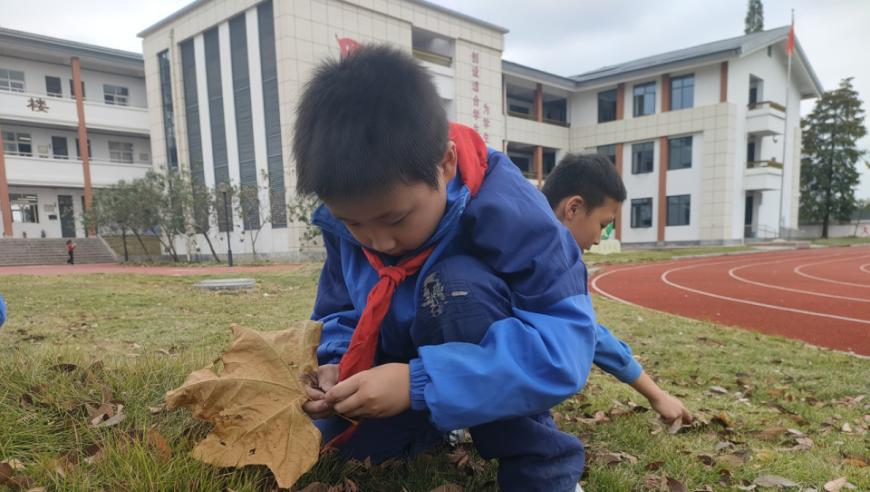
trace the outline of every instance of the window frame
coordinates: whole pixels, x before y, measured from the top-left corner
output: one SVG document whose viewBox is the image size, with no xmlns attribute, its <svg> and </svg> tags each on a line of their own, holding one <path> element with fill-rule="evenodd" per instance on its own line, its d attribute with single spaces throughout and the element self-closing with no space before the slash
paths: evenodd
<svg viewBox="0 0 870 492">
<path fill-rule="evenodd" d="M 597 106 L 597 123 L 604 123 L 618 120 L 617 119 L 618 95 L 618 89 L 615 88 L 610 90 L 598 92 L 596 96 Z M 613 95 L 612 104 L 613 105 L 612 112 L 612 118 L 608 119 L 603 119 L 602 116 L 602 96 L 611 94 Z"/>
<path fill-rule="evenodd" d="M 668 138 L 668 171 L 673 170 L 688 169 L 692 168 L 693 162 L 692 156 L 693 148 L 693 136 L 688 136 Z M 688 149 L 688 162 L 679 162 L 675 163 L 675 157 L 679 154 L 684 154 L 687 147 Z M 678 142 L 684 142 L 688 140 L 688 146 L 682 144 L 679 149 L 679 152 L 675 151 L 675 147 Z"/>
<path fill-rule="evenodd" d="M 630 227 L 633 229 L 639 229 L 652 228 L 653 224 L 652 203 L 652 197 L 647 197 L 643 198 L 631 199 L 630 204 Z M 643 214 L 643 208 L 649 209 L 647 214 Z"/>
<path fill-rule="evenodd" d="M 632 175 L 651 173 L 654 172 L 655 145 L 655 141 L 649 141 L 645 142 L 632 143 Z M 648 145 L 649 155 L 650 153 L 648 169 L 647 170 L 645 165 L 642 169 L 639 155 L 641 152 L 645 152 Z M 636 149 L 641 146 L 645 147 L 642 149 Z"/>
<path fill-rule="evenodd" d="M 108 105 L 123 106 L 129 106 L 129 89 L 128 87 L 111 84 L 103 84 L 104 103 Z"/>
<path fill-rule="evenodd" d="M 656 110 L 656 81 L 644 82 L 646 83 L 635 84 L 632 91 L 633 99 L 633 117 L 640 117 L 655 114 Z M 651 99 L 651 108 L 649 112 L 646 112 L 645 109 L 647 98 Z M 642 104 L 638 105 L 638 98 L 641 98 Z"/>
<path fill-rule="evenodd" d="M 26 76 L 23 71 L 4 68 L 0 68 L 0 90 L 10 92 L 22 93 L 26 92 Z M 20 78 L 13 78 L 12 74 L 20 74 Z"/>
<path fill-rule="evenodd" d="M 694 107 L 694 73 L 673 77 L 670 80 L 670 110 L 690 109 Z M 675 86 L 680 83 L 680 88 Z M 685 83 L 689 80 L 689 84 Z M 686 103 L 686 98 L 689 101 Z M 677 91 L 679 91 L 679 98 Z"/>
<path fill-rule="evenodd" d="M 691 194 L 685 194 L 681 195 L 671 195 L 666 197 L 666 226 L 670 227 L 687 226 L 691 225 Z M 680 212 L 684 210 L 685 212 L 685 223 L 681 222 L 683 218 Z M 672 206 L 676 208 L 672 211 Z"/>
<path fill-rule="evenodd" d="M 39 223 L 38 195 L 34 193 L 9 193 L 9 201 L 12 212 L 12 219 L 13 223 L 25 224 L 26 223 Z"/>
<path fill-rule="evenodd" d="M 615 167 L 616 163 L 617 153 L 617 148 L 616 144 L 610 144 L 608 145 L 601 145 L 596 148 L 596 153 L 604 156 L 608 158 Z"/>
<path fill-rule="evenodd" d="M 133 164 L 134 162 L 134 146 L 132 142 L 118 141 L 108 141 L 109 153 L 109 160 L 114 163 Z M 125 157 L 129 154 L 129 158 Z M 120 149 L 117 147 L 124 147 Z"/>
<path fill-rule="evenodd" d="M 75 99 L 74 85 L 74 80 L 72 79 L 67 79 L 69 80 L 70 92 L 70 97 L 71 99 Z M 81 85 L 82 99 L 83 101 L 87 99 L 86 94 L 85 82 L 84 80 L 80 80 Z"/>
<path fill-rule="evenodd" d="M 33 157 L 33 141 L 30 133 L 21 132 L 10 130 L 3 130 L 3 152 L 9 155 L 23 157 Z M 25 146 L 29 147 L 29 151 L 23 151 L 21 146 Z"/>
</svg>

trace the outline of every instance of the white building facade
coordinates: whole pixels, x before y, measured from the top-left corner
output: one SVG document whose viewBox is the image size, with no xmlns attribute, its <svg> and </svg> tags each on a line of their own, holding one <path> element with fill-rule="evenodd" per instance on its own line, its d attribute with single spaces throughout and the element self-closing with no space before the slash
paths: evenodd
<svg viewBox="0 0 870 492">
<path fill-rule="evenodd" d="M 130 180 L 142 177 L 152 166 L 148 112 L 146 108 L 144 68 L 142 56 L 138 54 L 0 28 L 0 135 L 3 149 L 0 162 L 0 237 L 83 237 L 86 233 L 81 218 L 86 199 L 93 189 L 111 185 L 122 179 Z M 91 187 L 85 185 L 85 164 L 81 158 L 79 143 L 85 134 L 90 149 L 87 165 Z M 75 78 L 79 78 L 83 86 L 80 117 L 73 89 Z"/>
<path fill-rule="evenodd" d="M 291 145 L 297 100 L 318 62 L 329 57 L 336 58 L 359 43 L 390 43 L 413 54 L 431 73 L 450 119 L 475 127 L 492 147 L 500 148 L 504 139 L 501 61 L 505 29 L 423 2 L 396 0 L 306 0 L 302 1 L 200 0 L 140 33 L 143 40 L 152 151 L 157 166 L 180 169 L 209 188 L 219 188 L 222 183 L 260 188 L 260 202 L 270 204 L 268 221 L 263 213 L 258 220 L 234 215 L 229 234 L 233 253 L 267 252 L 273 256 L 295 257 L 305 247 L 304 228 L 285 212 L 295 199 L 295 173 Z M 226 222 L 214 217 L 212 240 L 225 249 Z M 261 228 L 255 247 L 244 229 Z M 182 247 L 204 249 L 196 237 Z"/>
<path fill-rule="evenodd" d="M 799 198 L 800 100 L 818 96 L 823 89 L 797 42 L 790 84 L 786 81 L 786 27 L 661 54 L 568 78 L 501 60 L 506 29 L 418 0 L 200 0 L 142 32 L 153 158 L 156 166 L 181 169 L 211 188 L 226 182 L 263 188 L 262 200 L 272 202 L 270 221 L 264 221 L 256 250 L 290 257 L 302 247 L 304 227 L 278 212 L 295 201 L 291 139 L 297 98 L 319 60 L 338 57 L 357 43 L 388 42 L 412 53 L 432 74 L 450 119 L 475 127 L 491 147 L 505 151 L 530 180 L 539 184 L 566 152 L 601 152 L 611 157 L 624 179 L 629 194 L 616 225 L 617 238 L 628 244 L 734 244 L 752 238 L 776 236 L 780 227 L 796 228 Z M 250 254 L 252 246 L 241 231 L 251 228 L 241 217 L 233 217 L 230 239 L 233 250 Z M 223 245 L 225 228 L 213 227 L 214 240 Z"/>
</svg>

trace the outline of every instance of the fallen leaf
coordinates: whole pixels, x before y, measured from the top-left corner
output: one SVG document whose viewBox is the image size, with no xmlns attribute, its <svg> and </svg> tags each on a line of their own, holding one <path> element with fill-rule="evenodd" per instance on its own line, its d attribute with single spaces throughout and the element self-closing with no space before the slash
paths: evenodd
<svg viewBox="0 0 870 492">
<path fill-rule="evenodd" d="M 666 480 L 664 476 L 652 475 L 646 475 L 643 480 L 643 484 L 645 488 L 655 490 L 660 490 L 667 486 Z"/>
<path fill-rule="evenodd" d="M 321 482 L 313 482 L 307 486 L 298 492 L 327 492 L 329 488 L 328 485 Z"/>
<path fill-rule="evenodd" d="M 672 423 L 668 430 L 668 433 L 672 435 L 676 434 L 683 428 L 683 424 L 682 417 L 677 417 Z"/>
<path fill-rule="evenodd" d="M 708 389 L 715 393 L 724 394 L 728 394 L 728 390 L 720 386 L 712 386 Z"/>
<path fill-rule="evenodd" d="M 715 464 L 715 458 L 710 454 L 705 453 L 701 453 L 697 455 L 698 460 L 705 465 L 712 466 Z"/>
<path fill-rule="evenodd" d="M 847 422 L 843 424 L 841 428 L 842 432 L 847 433 L 851 433 L 852 431 L 852 429 L 849 423 Z"/>
<path fill-rule="evenodd" d="M 664 461 L 657 461 L 649 463 L 645 467 L 645 469 L 649 471 L 655 471 L 659 469 L 664 465 Z"/>
<path fill-rule="evenodd" d="M 165 411 L 165 404 L 161 404 L 157 406 L 149 406 L 148 408 L 149 414 L 154 415 L 161 413 Z"/>
<path fill-rule="evenodd" d="M 220 359 L 223 367 L 219 375 L 211 366 L 191 373 L 181 387 L 166 393 L 166 408 L 170 410 L 180 407 L 189 407 L 195 418 L 212 422 L 214 427 L 207 437 L 194 448 L 192 456 L 204 462 L 224 467 L 260 464 L 269 466 L 280 488 L 288 488 L 317 461 L 320 448 L 321 434 L 301 408 L 307 398 L 301 377 L 317 368 L 316 352 L 322 324 L 308 321 L 301 327 L 274 332 L 260 332 L 233 325 L 234 341 Z"/>
<path fill-rule="evenodd" d="M 851 457 L 853 458 L 845 458 L 842 462 L 842 466 L 850 466 L 859 468 L 863 468 L 867 466 L 867 462 L 861 458 L 857 458 Z"/>
<path fill-rule="evenodd" d="M 725 411 L 721 411 L 717 416 L 713 418 L 713 422 L 719 423 L 724 427 L 728 428 L 732 427 L 733 420 L 729 414 Z"/>
<path fill-rule="evenodd" d="M 30 488 L 25 492 L 46 492 L 46 487 L 36 487 L 34 488 Z"/>
<path fill-rule="evenodd" d="M 9 460 L 1 462 L 0 464 L 7 464 L 12 471 L 20 471 L 26 468 L 24 464 L 19 460 L 14 458 Z"/>
<path fill-rule="evenodd" d="M 667 487 L 669 492 L 687 492 L 685 485 L 679 481 L 671 477 L 667 477 L 666 480 Z"/>
<path fill-rule="evenodd" d="M 787 432 L 787 429 L 783 427 L 771 427 L 763 430 L 759 433 L 759 437 L 763 439 L 769 440 L 778 437 Z"/>
<path fill-rule="evenodd" d="M 30 484 L 30 480 L 25 476 L 20 474 L 16 474 L 11 465 L 7 462 L 0 462 L 0 485 L 7 485 L 14 489 L 29 488 Z"/>
<path fill-rule="evenodd" d="M 714 489 L 709 485 L 705 485 L 701 487 L 693 490 L 693 492 L 714 492 Z"/>
<path fill-rule="evenodd" d="M 79 369 L 76 364 L 68 363 L 59 363 L 51 366 L 48 369 L 59 372 L 73 372 Z"/>
<path fill-rule="evenodd" d="M 155 448 L 158 456 L 162 461 L 166 462 L 170 460 L 172 456 L 172 451 L 168 442 L 156 428 L 152 428 L 147 431 L 146 438 L 148 443 Z"/>
<path fill-rule="evenodd" d="M 773 475 L 763 475 L 756 478 L 752 483 L 763 488 L 773 488 L 777 487 L 790 488 L 798 487 L 798 484 L 784 477 Z"/>
<path fill-rule="evenodd" d="M 827 492 L 837 492 L 841 490 L 848 482 L 846 477 L 841 477 L 830 481 L 824 484 L 824 490 Z"/>
</svg>

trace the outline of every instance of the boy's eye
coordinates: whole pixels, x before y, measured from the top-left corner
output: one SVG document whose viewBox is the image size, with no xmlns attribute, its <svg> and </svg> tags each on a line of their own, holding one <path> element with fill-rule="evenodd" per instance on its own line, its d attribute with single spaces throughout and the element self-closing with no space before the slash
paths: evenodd
<svg viewBox="0 0 870 492">
<path fill-rule="evenodd" d="M 397 220 L 394 221 L 389 224 L 391 226 L 395 226 L 399 224 L 405 220 L 408 216 L 410 214 L 406 214 Z"/>
</svg>

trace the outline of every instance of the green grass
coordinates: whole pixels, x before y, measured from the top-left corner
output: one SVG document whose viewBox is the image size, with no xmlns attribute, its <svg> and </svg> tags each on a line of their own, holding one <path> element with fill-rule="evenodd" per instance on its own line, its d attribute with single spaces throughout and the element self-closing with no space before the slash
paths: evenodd
<svg viewBox="0 0 870 492">
<path fill-rule="evenodd" d="M 619 253 L 605 255 L 590 253 L 584 253 L 583 257 L 585 262 L 589 265 L 620 264 L 625 263 L 636 263 L 669 260 L 686 256 L 737 253 L 754 250 L 749 246 L 708 246 L 704 247 L 678 248 L 670 248 L 635 250 L 624 250 Z"/>
<path fill-rule="evenodd" d="M 870 237 L 844 237 L 840 238 L 818 239 L 811 240 L 813 244 L 830 246 L 859 245 L 870 245 Z"/>
<path fill-rule="evenodd" d="M 190 285 L 203 277 L 159 277 L 139 275 L 89 275 L 54 277 L 3 276 L 2 291 L 10 305 L 10 321 L 0 332 L 0 461 L 14 459 L 24 462 L 29 485 L 69 491 L 114 490 L 273 490 L 274 483 L 266 468 L 217 469 L 189 458 L 189 452 L 209 428 L 183 411 L 152 415 L 147 408 L 161 403 L 164 392 L 178 386 L 189 372 L 211 361 L 230 341 L 230 322 L 265 330 L 281 329 L 309 314 L 318 270 L 314 264 L 292 272 L 260 272 L 250 275 L 259 281 L 256 290 L 236 295 L 201 292 Z M 782 475 L 808 488 L 822 489 L 824 482 L 844 475 L 861 490 L 870 490 L 870 468 L 858 468 L 859 460 L 867 461 L 869 399 L 855 403 L 853 398 L 869 393 L 870 361 L 809 347 L 796 342 L 667 315 L 596 299 L 599 319 L 630 344 L 648 372 L 709 423 L 671 436 L 650 412 L 632 412 L 595 425 L 584 419 L 631 401 L 646 404 L 630 388 L 595 370 L 583 392 L 555 409 L 561 428 L 582 437 L 592 458 L 583 485 L 590 491 L 642 490 L 645 475 L 662 474 L 682 481 L 690 491 L 710 484 L 715 490 L 734 490 L 765 474 Z M 326 458 L 301 481 L 339 484 L 350 478 L 363 490 L 427 491 L 448 481 L 472 490 L 494 490 L 494 465 L 472 472 L 452 465 L 445 450 L 437 450 L 410 463 L 375 470 Z M 123 404 L 127 419 L 114 428 L 90 427 L 84 402 L 99 402 L 108 389 L 113 400 Z M 783 451 L 796 443 L 788 434 L 769 430 L 776 427 L 798 429 L 814 442 L 810 451 Z M 167 439 L 173 453 L 164 457 L 146 436 L 152 427 Z M 637 457 L 637 463 L 604 464 L 602 454 L 617 451 Z M 717 442 L 734 442 L 727 451 L 714 451 Z M 733 463 L 735 451 L 745 451 L 745 463 Z M 698 460 L 702 452 L 713 456 L 713 466 Z M 729 394 L 712 393 L 710 386 L 723 386 Z M 729 428 L 713 420 L 721 412 Z M 730 485 L 720 485 L 721 477 L 728 477 Z M 852 433 L 841 430 L 848 422 Z M 88 369 L 98 360 L 103 366 Z M 97 457 L 85 462 L 99 448 Z"/>
</svg>

